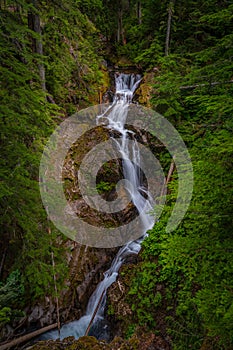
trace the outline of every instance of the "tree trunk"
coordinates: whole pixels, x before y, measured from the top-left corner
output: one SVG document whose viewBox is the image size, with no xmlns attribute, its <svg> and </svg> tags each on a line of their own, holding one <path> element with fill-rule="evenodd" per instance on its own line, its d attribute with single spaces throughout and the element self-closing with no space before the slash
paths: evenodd
<svg viewBox="0 0 233 350">
<path fill-rule="evenodd" d="M 5 9 L 6 7 L 6 1 L 4 0 L 2 1 L 0 1 L 0 9 Z"/>
<path fill-rule="evenodd" d="M 122 23 L 122 3 L 120 0 L 119 4 L 118 13 L 118 23 L 117 38 L 117 42 L 120 42 L 122 39 L 122 30 L 123 32 Z"/>
<path fill-rule="evenodd" d="M 7 251 L 7 247 L 5 247 L 1 261 L 0 266 L 0 278 L 2 274 L 2 272 L 4 265 L 5 260 Z"/>
<path fill-rule="evenodd" d="M 168 11 L 167 29 L 166 35 L 165 50 L 165 56 L 168 56 L 169 52 L 169 48 L 171 32 L 171 26 L 172 16 L 174 9 L 175 0 L 171 0 L 169 4 Z"/>
<path fill-rule="evenodd" d="M 55 267 L 54 254 L 52 250 L 51 255 L 53 270 L 53 277 L 54 281 L 55 297 L 56 305 L 57 321 L 58 329 L 59 339 L 60 337 L 60 316 L 59 301 L 58 296 L 57 283 L 55 269 Z"/>
<path fill-rule="evenodd" d="M 142 10 L 141 1 L 138 1 L 137 6 L 137 16 L 139 25 L 143 24 L 142 23 Z"/>
<path fill-rule="evenodd" d="M 29 12 L 28 15 L 28 27 L 36 33 L 38 34 L 39 38 L 37 39 L 32 38 L 32 51 L 37 54 L 41 56 L 41 62 L 39 62 L 38 67 L 39 71 L 39 75 L 42 89 L 46 92 L 45 75 L 45 70 L 43 62 L 42 64 L 43 48 L 41 31 L 40 18 L 38 13 L 33 12 Z M 32 0 L 32 4 L 36 10 L 38 9 L 38 5 L 37 0 Z"/>
<path fill-rule="evenodd" d="M 160 192 L 160 197 L 165 196 L 166 194 L 166 192 L 167 186 L 171 179 L 171 177 L 175 169 L 175 163 L 174 159 L 172 159 L 168 173 L 167 177 L 164 179 L 164 183 L 162 187 L 161 194 Z"/>
<path fill-rule="evenodd" d="M 38 330 L 20 337 L 8 342 L 2 343 L 0 343 L 0 350 L 5 350 L 9 349 L 13 347 L 15 348 L 18 345 L 27 342 L 32 339 L 40 335 L 41 334 L 53 329 L 57 328 L 57 324 L 54 324 L 47 326 Z"/>
</svg>

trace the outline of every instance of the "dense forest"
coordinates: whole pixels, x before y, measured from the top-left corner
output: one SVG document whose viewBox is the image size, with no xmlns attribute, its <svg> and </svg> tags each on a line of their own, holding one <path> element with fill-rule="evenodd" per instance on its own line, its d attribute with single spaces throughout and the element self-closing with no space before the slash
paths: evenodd
<svg viewBox="0 0 233 350">
<path fill-rule="evenodd" d="M 180 133 L 190 152 L 194 171 L 194 189 L 191 203 L 184 219 L 175 231 L 167 233 L 165 228 L 176 199 L 178 180 L 176 172 L 172 174 L 165 206 L 161 217 L 142 244 L 142 248 L 137 263 L 123 266 L 119 277 L 124 289 L 121 310 L 111 296 L 111 290 L 108 302 L 108 317 L 121 331 L 125 344 L 121 349 L 140 349 L 131 340 L 148 335 L 147 340 L 152 336 L 165 338 L 171 349 L 229 350 L 233 348 L 233 287 L 232 188 L 233 68 L 233 2 L 226 0 L 165 0 L 115 0 L 53 0 L 0 0 L 1 39 L 0 43 L 1 77 L 0 130 L 1 134 L 0 197 L 1 219 L 0 254 L 0 332 L 2 340 L 6 340 L 7 328 L 15 329 L 25 319 L 28 305 L 32 306 L 47 296 L 57 299 L 64 289 L 68 266 L 64 258 L 69 252 L 68 240 L 49 221 L 41 201 L 39 187 L 39 165 L 45 143 L 56 126 L 72 114 L 82 109 L 102 102 L 102 96 L 110 87 L 109 67 L 133 67 L 143 73 L 143 85 L 147 95 L 142 103 L 166 117 Z M 169 172 L 170 160 L 163 152 L 161 158 L 165 173 Z"/>
</svg>

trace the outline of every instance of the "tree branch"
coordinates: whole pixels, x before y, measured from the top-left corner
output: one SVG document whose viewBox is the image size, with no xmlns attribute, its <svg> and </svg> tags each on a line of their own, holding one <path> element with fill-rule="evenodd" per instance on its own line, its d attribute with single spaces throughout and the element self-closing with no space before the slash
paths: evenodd
<svg viewBox="0 0 233 350">
<path fill-rule="evenodd" d="M 1 261 L 0 266 L 0 276 L 1 276 L 4 264 L 6 256 L 7 251 L 7 247 L 5 247 Z"/>
<path fill-rule="evenodd" d="M 208 83 L 201 84 L 197 84 L 185 86 L 180 86 L 181 91 L 182 90 L 185 90 L 194 89 L 198 87 L 213 86 L 225 84 L 233 83 L 233 80 L 229 80 L 231 81 L 217 82 L 215 82 L 207 84 Z"/>
</svg>

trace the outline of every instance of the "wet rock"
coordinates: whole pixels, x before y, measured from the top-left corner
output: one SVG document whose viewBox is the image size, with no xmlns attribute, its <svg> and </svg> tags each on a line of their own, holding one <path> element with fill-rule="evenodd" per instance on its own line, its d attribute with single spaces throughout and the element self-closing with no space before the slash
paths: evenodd
<svg viewBox="0 0 233 350">
<path fill-rule="evenodd" d="M 12 337 L 14 333 L 14 328 L 13 328 L 9 325 L 8 324 L 3 327 L 1 327 L 0 334 L 0 341 L 3 341 L 1 340 L 6 339 Z"/>
<path fill-rule="evenodd" d="M 89 298 L 95 289 L 97 285 L 103 278 L 103 274 L 109 267 L 113 258 L 118 250 L 116 249 L 98 249 L 82 246 L 73 241 L 67 240 L 66 245 L 70 252 L 66 257 L 69 268 L 69 274 L 65 282 L 66 288 L 59 294 L 59 311 L 61 324 L 80 318 L 85 312 Z M 45 297 L 40 303 L 38 302 L 25 310 L 28 317 L 24 325 L 28 329 L 33 330 L 38 329 L 57 322 L 57 313 L 55 299 L 51 297 Z"/>
<path fill-rule="evenodd" d="M 109 90 L 106 91 L 102 98 L 102 103 L 112 103 L 114 98 L 114 93 L 113 91 L 109 89 Z"/>
<path fill-rule="evenodd" d="M 151 107 L 151 98 L 153 93 L 155 93 L 153 86 L 154 83 L 155 85 L 155 79 L 156 73 L 155 71 L 151 71 L 144 74 L 143 79 L 139 87 L 136 92 L 135 96 L 135 100 L 137 101 L 142 105 L 146 107 Z"/>
</svg>

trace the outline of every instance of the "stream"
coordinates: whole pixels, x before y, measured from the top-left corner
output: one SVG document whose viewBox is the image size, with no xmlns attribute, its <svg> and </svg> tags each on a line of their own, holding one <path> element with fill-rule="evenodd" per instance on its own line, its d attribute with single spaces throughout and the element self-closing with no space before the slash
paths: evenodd
<svg viewBox="0 0 233 350">
<path fill-rule="evenodd" d="M 128 256 L 139 253 L 142 241 L 145 237 L 148 230 L 154 226 L 154 218 L 149 213 L 153 208 L 153 202 L 150 195 L 147 190 L 143 185 L 142 175 L 140 169 L 136 164 L 140 164 L 140 154 L 136 139 L 134 142 L 133 132 L 125 128 L 127 116 L 128 107 L 132 101 L 134 93 L 139 85 L 141 80 L 141 76 L 136 74 L 131 74 L 117 73 L 115 76 L 115 83 L 116 91 L 114 100 L 104 117 L 108 119 L 108 127 L 112 130 L 116 130 L 120 136 L 115 140 L 116 146 L 122 157 L 122 165 L 125 187 L 132 202 L 136 208 L 143 228 L 141 237 L 135 241 L 128 242 L 127 244 L 120 248 L 109 269 L 104 273 L 104 277 L 90 297 L 85 315 L 78 320 L 66 324 L 61 327 L 59 336 L 58 330 L 47 332 L 40 337 L 40 340 L 57 339 L 63 339 L 69 336 L 73 336 L 77 339 L 84 335 L 91 321 L 89 334 L 94 336 L 98 339 L 103 339 L 108 340 L 110 331 L 109 326 L 104 317 L 106 305 L 106 292 L 110 285 L 116 281 L 118 274 L 120 268 Z M 99 120 L 103 115 L 97 116 L 97 125 Z"/>
</svg>

